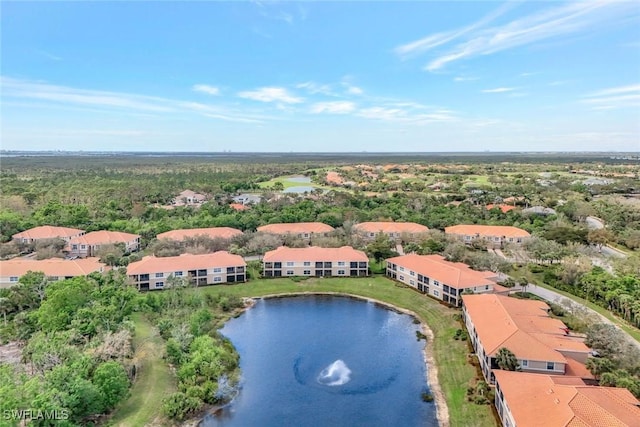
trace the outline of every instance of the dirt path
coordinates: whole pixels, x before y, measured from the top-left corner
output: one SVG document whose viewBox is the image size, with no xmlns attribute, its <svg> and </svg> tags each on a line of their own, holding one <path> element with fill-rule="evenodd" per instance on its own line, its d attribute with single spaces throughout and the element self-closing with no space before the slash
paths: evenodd
<svg viewBox="0 0 640 427">
<path fill-rule="evenodd" d="M 108 425 L 127 427 L 132 427 L 162 425 L 161 411 L 162 407 L 162 399 L 174 391 L 174 380 L 168 366 L 162 358 L 165 350 L 164 342 L 156 330 L 143 315 L 137 314 L 134 318 L 135 329 L 134 340 L 134 360 L 138 368 L 135 381 L 128 399 L 118 406 Z"/>
</svg>

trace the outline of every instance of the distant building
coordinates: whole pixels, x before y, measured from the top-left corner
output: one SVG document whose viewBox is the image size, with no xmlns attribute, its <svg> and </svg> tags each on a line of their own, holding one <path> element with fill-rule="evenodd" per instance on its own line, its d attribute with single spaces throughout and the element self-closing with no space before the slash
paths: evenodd
<svg viewBox="0 0 640 427">
<path fill-rule="evenodd" d="M 41 260 L 36 260 L 20 258 L 16 258 L 5 261 L 0 261 L 0 288 L 6 288 L 17 284 L 20 278 L 29 271 L 38 272 L 43 272 L 45 276 L 51 280 L 62 280 L 80 276 L 85 276 L 93 272 L 104 272 L 109 268 L 96 258 L 91 258 L 72 260 L 68 260 L 56 258 Z"/>
<path fill-rule="evenodd" d="M 463 319 L 469 334 L 471 344 L 478 358 L 484 376 L 488 382 L 494 383 L 494 372 L 498 368 L 496 357 L 500 348 L 508 348 L 516 357 L 523 372 L 539 373 L 593 378 L 584 365 L 591 351 L 584 343 L 583 338 L 572 335 L 563 322 L 548 315 L 549 306 L 542 301 L 524 300 L 495 294 L 463 295 Z"/>
<path fill-rule="evenodd" d="M 367 276 L 369 272 L 369 260 L 366 254 L 349 246 L 337 248 L 322 248 L 318 247 L 296 248 L 280 247 L 275 250 L 267 252 L 263 258 L 263 276 L 268 277 L 299 276 L 332 277 L 350 277 Z"/>
<path fill-rule="evenodd" d="M 379 234 L 382 233 L 394 240 L 399 240 L 404 235 L 412 237 L 416 237 L 429 231 L 429 228 L 423 225 L 411 222 L 362 222 L 364 223 L 355 224 L 353 229 L 365 237 L 365 239 L 372 240 Z"/>
<path fill-rule="evenodd" d="M 265 225 L 257 228 L 258 232 L 280 235 L 284 236 L 291 235 L 307 240 L 316 235 L 326 236 L 330 232 L 334 230 L 334 228 L 326 224 L 318 222 L 303 222 L 299 223 L 282 223 Z"/>
<path fill-rule="evenodd" d="M 200 286 L 228 283 L 238 283 L 246 281 L 246 264 L 241 256 L 231 254 L 225 251 L 219 251 L 214 253 L 198 255 L 187 254 L 171 257 L 162 257 L 148 256 L 139 261 L 129 264 L 127 268 L 127 274 L 134 285 L 140 290 L 152 290 L 163 289 L 169 286 L 168 280 L 172 277 L 186 279 L 189 283 Z"/>
<path fill-rule="evenodd" d="M 516 207 L 511 205 L 501 204 L 487 204 L 485 209 L 490 210 L 496 208 L 501 210 L 501 212 L 506 213 L 515 209 L 516 209 Z"/>
<path fill-rule="evenodd" d="M 108 245 L 123 244 L 125 253 L 133 252 L 139 250 L 140 246 L 140 235 L 128 233 L 102 230 L 87 233 L 83 235 L 70 240 L 66 249 L 71 257 L 91 257 L 96 255 L 100 248 Z"/>
<path fill-rule="evenodd" d="M 462 306 L 461 294 L 466 290 L 477 293 L 492 292 L 496 286 L 497 274 L 492 272 L 472 270 L 469 266 L 463 263 L 457 263 L 446 261 L 441 255 L 424 255 L 410 254 L 386 259 L 386 275 L 431 296 L 454 306 Z"/>
<path fill-rule="evenodd" d="M 522 210 L 522 213 L 532 215 L 540 215 L 545 216 L 550 215 L 554 215 L 557 213 L 554 209 L 542 206 L 533 206 Z"/>
<path fill-rule="evenodd" d="M 445 228 L 445 234 L 452 235 L 457 237 L 466 243 L 470 244 L 475 240 L 482 240 L 494 247 L 501 247 L 506 243 L 515 243 L 519 244 L 524 242 L 530 235 L 527 231 L 511 226 L 474 225 L 457 225 Z"/>
<path fill-rule="evenodd" d="M 40 240 L 53 239 L 57 238 L 65 240 L 67 242 L 73 238 L 83 235 L 86 232 L 83 230 L 65 227 L 50 226 L 46 225 L 47 226 L 40 226 L 33 228 L 15 234 L 11 237 L 16 241 L 22 243 L 34 243 Z"/>
<path fill-rule="evenodd" d="M 177 196 L 172 200 L 172 205 L 177 206 L 189 206 L 198 205 L 206 201 L 206 196 L 202 194 L 189 190 L 184 190 Z"/>
<path fill-rule="evenodd" d="M 226 227 L 213 227 L 209 228 L 205 228 L 183 229 L 173 230 L 163 233 L 157 234 L 157 239 L 167 239 L 177 241 L 182 241 L 189 238 L 195 238 L 199 236 L 204 236 L 213 239 L 219 238 L 222 239 L 229 239 L 242 234 L 242 231 L 234 228 Z"/>
<path fill-rule="evenodd" d="M 606 426 L 635 427 L 640 426 L 640 402 L 627 389 L 586 385 L 582 379 L 496 370 L 495 375 L 495 406 L 503 426 L 508 427 L 537 427 L 541 426 L 574 427 L 602 427 Z"/>
<path fill-rule="evenodd" d="M 233 201 L 236 203 L 244 205 L 252 204 L 256 204 L 260 203 L 262 198 L 260 195 L 252 194 L 242 194 L 237 196 L 233 197 Z"/>
</svg>

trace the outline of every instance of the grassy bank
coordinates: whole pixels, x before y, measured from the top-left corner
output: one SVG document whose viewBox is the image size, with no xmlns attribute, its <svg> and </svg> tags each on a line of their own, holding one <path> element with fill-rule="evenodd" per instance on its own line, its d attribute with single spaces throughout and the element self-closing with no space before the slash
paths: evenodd
<svg viewBox="0 0 640 427">
<path fill-rule="evenodd" d="M 351 279 L 353 278 L 311 279 L 296 283 L 289 279 L 254 280 L 250 283 L 229 286 L 225 285 L 201 288 L 197 292 L 213 294 L 223 292 L 243 297 L 256 297 L 281 293 L 304 292 L 341 292 L 379 300 L 413 311 L 430 327 L 434 334 L 433 350 L 438 370 L 438 378 L 447 402 L 452 426 L 495 426 L 496 422 L 492 414 L 489 406 L 481 406 L 466 402 L 465 398 L 467 386 L 475 374 L 475 369 L 467 363 L 466 356 L 468 352 L 466 342 L 456 341 L 452 337 L 461 324 L 453 318 L 460 311 L 446 307 L 431 299 L 403 286 L 398 285 L 383 277 Z"/>
<path fill-rule="evenodd" d="M 133 342 L 135 353 L 134 358 L 139 366 L 136 379 L 131 390 L 130 397 L 117 407 L 108 425 L 113 426 L 132 427 L 152 425 L 158 425 L 159 423 L 163 398 L 173 392 L 175 387 L 175 381 L 166 363 L 162 358 L 165 346 L 164 342 L 156 330 L 141 313 L 137 313 L 134 317 L 135 331 Z"/>
</svg>

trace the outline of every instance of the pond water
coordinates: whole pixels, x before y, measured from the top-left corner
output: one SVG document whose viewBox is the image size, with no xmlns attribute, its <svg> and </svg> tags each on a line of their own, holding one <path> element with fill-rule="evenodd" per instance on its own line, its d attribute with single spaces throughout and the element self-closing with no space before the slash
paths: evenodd
<svg viewBox="0 0 640 427">
<path fill-rule="evenodd" d="M 436 426 L 435 404 L 421 401 L 421 393 L 428 390 L 423 352 L 425 342 L 415 339 L 418 327 L 410 316 L 393 312 L 373 303 L 344 297 L 324 296 L 306 296 L 291 298 L 261 300 L 239 318 L 230 320 L 221 331 L 236 347 L 241 357 L 240 362 L 243 377 L 241 390 L 232 403 L 214 415 L 208 415 L 203 421 L 202 426 Z"/>
<path fill-rule="evenodd" d="M 293 176 L 295 177 L 290 177 L 286 178 L 287 181 L 299 183 L 311 183 L 311 178 L 306 176 Z"/>
<path fill-rule="evenodd" d="M 303 194 L 301 193 L 307 192 L 311 193 L 314 189 L 314 187 L 310 186 L 293 186 L 283 190 L 283 193 L 298 193 Z"/>
</svg>

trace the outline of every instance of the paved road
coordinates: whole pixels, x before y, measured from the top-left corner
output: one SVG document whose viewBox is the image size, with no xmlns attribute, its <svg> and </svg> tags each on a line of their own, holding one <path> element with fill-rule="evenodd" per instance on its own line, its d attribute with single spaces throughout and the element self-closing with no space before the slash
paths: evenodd
<svg viewBox="0 0 640 427">
<path fill-rule="evenodd" d="M 599 313 L 584 305 L 563 295 L 551 290 L 537 286 L 533 284 L 529 284 L 527 288 L 527 292 L 531 293 L 551 302 L 560 303 L 560 301 L 566 302 L 572 306 L 586 311 L 596 316 L 602 323 L 614 325 L 618 329 L 626 336 L 629 342 L 630 342 L 640 349 L 640 343 L 610 320 Z"/>
<path fill-rule="evenodd" d="M 600 229 L 604 228 L 604 222 L 598 218 L 592 216 L 588 216 L 585 220 L 586 223 L 588 228 L 593 229 Z"/>
</svg>

